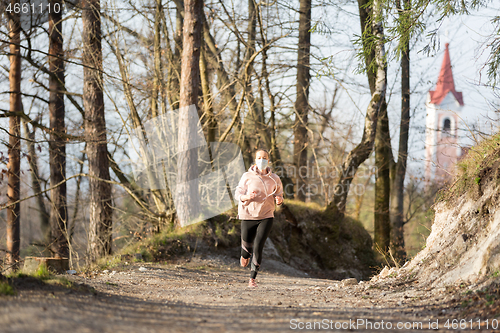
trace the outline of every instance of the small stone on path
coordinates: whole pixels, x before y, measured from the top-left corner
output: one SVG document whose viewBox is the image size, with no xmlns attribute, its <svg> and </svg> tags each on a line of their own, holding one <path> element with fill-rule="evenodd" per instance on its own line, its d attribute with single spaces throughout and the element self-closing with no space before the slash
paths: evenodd
<svg viewBox="0 0 500 333">
<path fill-rule="evenodd" d="M 352 285 L 356 285 L 358 284 L 357 279 L 353 278 L 347 278 L 349 279 L 345 279 L 341 281 L 342 285 L 342 287 L 350 286 Z"/>
</svg>

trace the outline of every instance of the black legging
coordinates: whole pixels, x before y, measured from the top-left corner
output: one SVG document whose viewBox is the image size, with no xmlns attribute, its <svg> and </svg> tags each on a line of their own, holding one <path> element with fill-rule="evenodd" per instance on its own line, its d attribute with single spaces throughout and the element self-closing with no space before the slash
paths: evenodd
<svg viewBox="0 0 500 333">
<path fill-rule="evenodd" d="M 271 230 L 273 223 L 273 217 L 261 220 L 242 220 L 241 227 L 241 237 L 242 241 L 241 256 L 246 259 L 250 258 L 251 254 L 253 254 L 251 265 L 251 278 L 255 279 L 261 263 L 262 261 L 262 253 L 266 239 L 267 239 Z"/>
</svg>

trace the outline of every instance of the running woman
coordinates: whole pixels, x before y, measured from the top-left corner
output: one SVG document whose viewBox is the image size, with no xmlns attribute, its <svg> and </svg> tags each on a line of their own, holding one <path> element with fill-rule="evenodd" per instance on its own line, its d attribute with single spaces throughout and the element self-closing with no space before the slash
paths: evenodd
<svg viewBox="0 0 500 333">
<path fill-rule="evenodd" d="M 235 192 L 235 198 L 238 202 L 238 218 L 241 219 L 241 238 L 242 242 L 240 263 L 242 267 L 246 267 L 252 256 L 251 267 L 251 273 L 249 283 L 249 287 L 258 287 L 255 280 L 262 261 L 262 253 L 265 242 L 269 235 L 272 227 L 275 208 L 275 203 L 280 206 L 283 202 L 283 188 L 281 180 L 276 174 L 272 173 L 269 165 L 269 154 L 267 150 L 260 149 L 256 151 L 255 160 L 255 165 L 252 165 L 247 172 L 243 174 Z"/>
</svg>

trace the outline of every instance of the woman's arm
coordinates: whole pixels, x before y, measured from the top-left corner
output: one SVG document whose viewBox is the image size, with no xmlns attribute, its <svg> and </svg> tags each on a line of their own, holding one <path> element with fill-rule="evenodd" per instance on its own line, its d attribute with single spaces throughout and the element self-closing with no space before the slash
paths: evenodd
<svg viewBox="0 0 500 333">
<path fill-rule="evenodd" d="M 247 173 L 243 174 L 237 187 L 236 187 L 234 199 L 238 201 L 244 202 L 252 199 L 255 198 L 256 194 L 254 191 L 247 195 L 247 182 L 248 178 L 247 177 Z"/>
<path fill-rule="evenodd" d="M 283 186 L 279 176 L 276 175 L 277 191 L 276 189 L 275 198 L 276 204 L 279 205 L 283 203 Z"/>
<path fill-rule="evenodd" d="M 240 201 L 244 202 L 254 199 L 256 197 L 256 193 L 257 192 L 253 191 L 247 195 L 241 195 L 240 197 Z"/>
</svg>

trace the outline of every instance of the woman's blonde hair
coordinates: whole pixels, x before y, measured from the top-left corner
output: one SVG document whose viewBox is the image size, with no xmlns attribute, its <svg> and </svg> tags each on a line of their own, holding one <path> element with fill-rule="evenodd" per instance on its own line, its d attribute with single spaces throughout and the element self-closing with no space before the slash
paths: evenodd
<svg viewBox="0 0 500 333">
<path fill-rule="evenodd" d="M 268 150 L 266 149 L 259 149 L 255 152 L 255 156 L 259 151 L 262 151 L 266 153 L 268 157 L 269 158 L 270 158 L 270 154 Z"/>
</svg>

